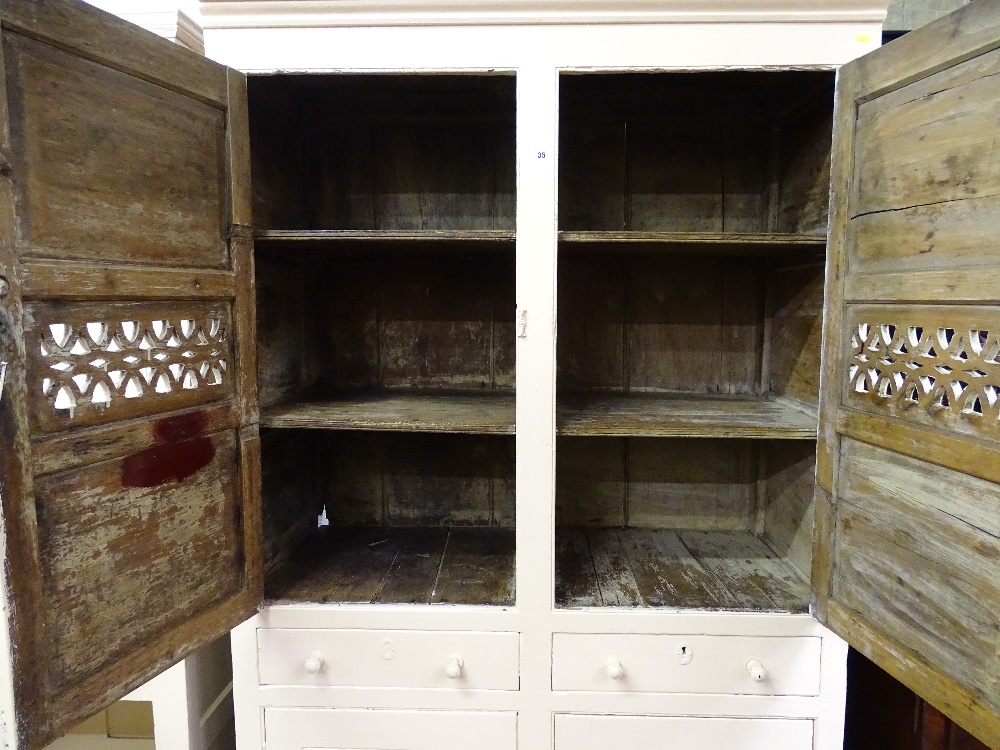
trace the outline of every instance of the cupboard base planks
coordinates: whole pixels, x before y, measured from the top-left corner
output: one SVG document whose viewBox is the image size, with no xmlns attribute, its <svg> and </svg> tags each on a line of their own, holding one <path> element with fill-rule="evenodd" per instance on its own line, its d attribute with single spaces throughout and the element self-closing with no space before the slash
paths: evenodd
<svg viewBox="0 0 1000 750">
<path fill-rule="evenodd" d="M 266 598 L 278 602 L 421 604 L 445 603 L 502 606 L 512 606 L 514 602 L 514 532 L 510 529 L 466 527 L 445 528 L 351 528 L 315 535 L 267 586 Z"/>
<path fill-rule="evenodd" d="M 557 607 L 660 607 L 749 611 L 805 611 L 808 605 L 808 585 L 791 565 L 748 531 L 711 532 L 622 528 L 585 529 L 562 527 L 557 529 L 556 590 Z"/>
</svg>

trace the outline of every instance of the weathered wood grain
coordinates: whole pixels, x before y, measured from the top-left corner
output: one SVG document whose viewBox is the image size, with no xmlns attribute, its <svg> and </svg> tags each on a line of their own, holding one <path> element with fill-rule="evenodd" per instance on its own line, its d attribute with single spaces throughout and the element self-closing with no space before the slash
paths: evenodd
<svg viewBox="0 0 1000 750">
<path fill-rule="evenodd" d="M 628 440 L 627 495 L 627 519 L 630 527 L 719 530 L 749 529 L 753 527 L 752 517 L 757 471 L 755 447 L 750 440 L 660 440 L 635 438 Z"/>
<path fill-rule="evenodd" d="M 820 78 L 817 82 L 818 93 L 811 93 L 798 111 L 779 121 L 778 125 L 780 137 L 775 145 L 777 150 L 778 174 L 777 194 L 772 197 L 777 231 L 816 235 L 825 239 L 829 218 L 832 124 L 833 82 L 831 78 Z"/>
<path fill-rule="evenodd" d="M 715 577 L 711 575 L 682 542 L 673 530 L 627 529 L 616 532 L 628 553 L 631 566 L 645 606 L 704 609 L 729 608 L 731 604 L 728 592 Z"/>
<path fill-rule="evenodd" d="M 382 438 L 383 453 L 382 476 L 385 511 L 385 523 L 391 526 L 442 526 L 462 524 L 487 526 L 491 521 L 492 473 L 489 438 L 470 438 L 463 435 L 413 435 L 390 434 Z"/>
<path fill-rule="evenodd" d="M 380 603 L 402 603 L 425 604 L 431 601 L 446 546 L 449 541 L 449 530 L 445 528 L 417 528 L 409 531 L 406 535 L 402 546 L 387 574 L 384 582 L 374 601 Z"/>
<path fill-rule="evenodd" d="M 613 436 L 814 439 L 816 435 L 816 420 L 806 409 L 787 399 L 771 396 L 696 394 L 651 394 L 635 393 L 623 395 L 580 393 L 567 393 L 559 398 L 557 414 L 557 433 L 563 435 L 596 435 Z"/>
<path fill-rule="evenodd" d="M 818 405 L 824 283 L 822 260 L 815 264 L 807 261 L 801 264 L 776 266 L 768 276 L 771 294 L 770 339 L 768 343 L 768 379 L 765 389 L 810 405 Z"/>
<path fill-rule="evenodd" d="M 123 299 L 141 300 L 162 299 L 199 299 L 214 300 L 233 297 L 236 290 L 236 277 L 229 271 L 202 269 L 151 268 L 117 265 L 106 263 L 96 267 L 90 263 L 70 263 L 36 260 L 22 262 L 21 267 L 22 285 L 26 296 L 41 299 L 88 299 L 92 300 Z"/>
<path fill-rule="evenodd" d="M 96 261 L 107 259 L 163 267 L 227 268 L 229 261 L 225 238 L 228 219 L 225 111 L 65 52 L 10 34 L 5 39 L 14 165 L 22 228 L 22 257 Z"/>
<path fill-rule="evenodd" d="M 858 143 L 856 154 L 855 194 L 857 199 L 851 216 L 1000 194 L 1000 181 L 992 170 L 982 168 L 981 158 L 992 150 L 996 119 L 1000 114 L 997 92 L 1000 88 L 1000 78 L 995 73 L 937 90 L 933 94 L 898 104 L 892 95 L 865 102 L 858 109 L 858 128 L 866 134 Z M 934 143 L 934 149 L 926 149 L 926 143 Z"/>
<path fill-rule="evenodd" d="M 809 587 L 789 565 L 753 535 L 744 533 L 706 532 L 682 530 L 677 533 L 683 543 L 706 569 L 722 583 L 739 609 L 771 609 L 779 611 L 805 611 L 809 596 Z"/>
<path fill-rule="evenodd" d="M 825 247 L 825 234 L 805 234 L 750 232 L 736 232 L 714 233 L 710 232 L 626 231 L 574 231 L 562 230 L 558 235 L 560 254 L 623 253 L 645 253 L 710 256 L 766 256 L 798 252 Z"/>
<path fill-rule="evenodd" d="M 996 581 L 1000 575 L 1000 515 L 995 484 L 935 467 L 848 439 L 842 443 L 835 599 L 891 641 L 899 643 L 918 654 L 933 669 L 976 694 L 996 712 L 1000 707 L 1000 672 L 996 650 L 1000 628 L 995 615 L 997 603 Z"/>
<path fill-rule="evenodd" d="M 306 433 L 291 431 L 265 430 L 260 438 L 261 468 L 260 482 L 262 547 L 263 566 L 269 575 L 278 564 L 291 555 L 301 541 L 315 526 L 321 507 L 321 502 L 315 489 L 315 475 L 319 450 L 308 438 Z"/>
<path fill-rule="evenodd" d="M 430 603 L 476 605 L 511 606 L 515 603 L 515 553 L 514 534 L 511 530 L 459 527 L 450 529 L 439 572 Z"/>
<path fill-rule="evenodd" d="M 851 255 L 852 273 L 904 273 L 975 266 L 987 273 L 996 264 L 996 253 L 992 246 L 996 226 L 1000 223 L 1000 195 L 921 206 L 860 216 L 852 220 L 854 234 Z"/>
<path fill-rule="evenodd" d="M 749 532 L 702 532 L 624 528 L 580 529 L 559 526 L 557 530 L 557 571 L 566 571 L 570 577 L 562 583 L 557 575 L 557 607 L 602 606 L 655 607 L 764 611 L 801 611 L 807 606 L 808 586 L 798 573 Z"/>
<path fill-rule="evenodd" d="M 815 444 L 810 442 L 770 441 L 760 447 L 764 454 L 764 478 L 766 497 L 758 500 L 758 526 L 762 537 L 775 552 L 798 572 L 803 580 L 808 580 L 811 567 L 814 525 Z"/>
<path fill-rule="evenodd" d="M 514 434 L 514 395 L 495 391 L 465 393 L 426 391 L 414 393 L 396 391 L 347 393 L 338 398 L 326 398 L 307 401 L 282 402 L 263 411 L 261 424 L 268 427 L 352 430 L 486 434 Z"/>
<path fill-rule="evenodd" d="M 372 603 L 376 599 L 383 585 L 389 570 L 405 542 L 405 535 L 385 529 L 360 527 L 315 534 L 281 570 L 266 581 L 265 596 L 271 602 L 312 602 Z"/>
<path fill-rule="evenodd" d="M 32 444 L 33 474 L 37 476 L 79 468 L 88 464 L 115 459 L 163 442 L 163 435 L 168 431 L 176 437 L 193 437 L 237 428 L 240 424 L 238 412 L 232 403 L 224 403 L 206 408 L 198 407 L 171 415 L 165 424 L 144 418 L 121 421 L 73 432 L 68 435 L 60 433 L 35 439 Z"/>
<path fill-rule="evenodd" d="M 163 444 L 119 459 L 35 480 L 40 557 L 42 561 L 47 643 L 53 658 L 47 671 L 50 689 L 57 691 L 95 673 L 142 644 L 148 632 L 162 632 L 192 613 L 203 611 L 238 592 L 242 585 L 241 536 L 238 507 L 240 495 L 236 444 L 233 432 Z"/>
<path fill-rule="evenodd" d="M 337 530 L 316 535 L 296 558 L 290 561 L 280 575 L 270 581 L 267 594 L 272 601 L 454 604 L 509 606 L 514 602 L 514 535 L 512 530 L 477 528 L 406 529 L 361 527 Z"/>
<path fill-rule="evenodd" d="M 602 606 L 615 607 L 632 607 L 641 606 L 643 602 L 638 585 L 633 573 L 629 557 L 616 529 L 588 530 L 587 535 L 588 545 L 596 574 Z"/>
<path fill-rule="evenodd" d="M 252 315 L 246 304 L 253 273 L 230 257 L 229 240 L 250 239 L 229 226 L 234 213 L 231 163 L 238 157 L 237 112 L 231 116 L 226 69 L 84 4 L 47 0 L 36 3 L 0 3 L 3 55 L 2 136 L 5 243 L 0 271 L 15 287 L 0 306 L 1 351 L 7 363 L 2 408 L 18 405 L 20 426 L 35 425 L 37 460 L 17 451 L 3 451 L 4 521 L 14 618 L 17 745 L 37 748 L 246 618 L 260 601 L 261 567 Z M 54 429 L 78 428 L 60 450 L 37 418 L 39 408 L 76 413 Z M 128 320 L 150 339 L 106 348 L 102 333 Z M 69 369 L 49 370 L 52 381 L 80 379 L 45 392 L 44 380 L 24 381 L 24 368 L 34 368 L 42 358 Z M 144 377 L 143 394 L 121 392 L 103 361 Z M 75 389 L 76 407 L 62 410 L 47 401 L 64 387 Z M 7 423 L 5 445 L 17 445 L 20 432 Z M 16 336 L 17 362 L 10 361 L 8 334 Z M 170 384 L 164 379 L 170 364 L 183 366 Z M 71 334 L 65 345 L 49 323 Z M 101 377 L 110 394 L 93 391 Z M 27 333 L 21 326 L 22 312 L 32 320 Z M 221 312 L 214 323 L 197 317 Z"/>
<path fill-rule="evenodd" d="M 585 530 L 562 525 L 557 528 L 555 539 L 555 602 L 557 607 L 591 607 L 603 605 L 596 571 Z"/>
<path fill-rule="evenodd" d="M 627 492 L 627 459 L 628 441 L 624 439 L 592 437 L 586 439 L 559 437 L 557 441 L 556 482 L 556 522 L 561 525 L 583 527 L 624 526 L 626 522 Z"/>
<path fill-rule="evenodd" d="M 560 259 L 557 283 L 559 331 L 557 339 L 557 377 L 560 390 L 599 389 L 625 389 L 628 383 L 623 353 L 626 345 L 624 324 L 628 314 L 627 266 L 617 257 L 596 256 L 584 258 L 568 257 Z"/>
<path fill-rule="evenodd" d="M 274 152 L 258 156 L 262 186 L 254 188 L 269 228 L 295 230 L 341 230 L 402 232 L 484 230 L 505 232 L 508 239 L 514 228 L 515 158 L 514 128 L 515 90 L 513 76 L 447 76 L 368 75 L 361 86 L 356 76 L 319 76 L 283 75 L 252 83 L 251 126 L 257 136 L 255 149 Z M 266 122 L 276 111 L 287 126 L 276 130 Z M 299 149 L 290 149 L 285 140 L 297 140 Z M 281 164 L 281 153 L 290 157 L 291 163 Z"/>
</svg>

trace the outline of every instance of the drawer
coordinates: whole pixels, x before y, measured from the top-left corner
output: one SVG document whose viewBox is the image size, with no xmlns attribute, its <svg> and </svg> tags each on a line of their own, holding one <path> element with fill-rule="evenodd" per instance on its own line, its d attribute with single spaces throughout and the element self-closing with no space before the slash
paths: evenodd
<svg viewBox="0 0 1000 750">
<path fill-rule="evenodd" d="M 557 633 L 553 637 L 553 690 L 569 691 L 699 693 L 812 696 L 819 693 L 821 640 L 817 637 L 772 637 L 617 634 L 579 634 Z"/>
<path fill-rule="evenodd" d="M 305 685 L 326 686 L 515 690 L 519 687 L 519 634 L 515 633 L 344 630 L 260 629 L 258 633 L 259 680 L 261 685 Z"/>
<path fill-rule="evenodd" d="M 263 711 L 267 750 L 302 750 L 306 748 L 323 748 L 327 750 L 468 750 L 472 746 L 478 750 L 517 750 L 517 715 L 513 712 L 478 712 L 414 710 L 363 710 L 353 709 L 267 708 Z"/>
<path fill-rule="evenodd" d="M 560 714 L 555 719 L 555 750 L 666 750 L 673 747 L 689 750 L 718 750 L 729 747 L 745 750 L 811 750 L 813 746 L 813 721 L 806 719 L 764 719 L 702 718 L 655 716 L 570 715 Z"/>
</svg>

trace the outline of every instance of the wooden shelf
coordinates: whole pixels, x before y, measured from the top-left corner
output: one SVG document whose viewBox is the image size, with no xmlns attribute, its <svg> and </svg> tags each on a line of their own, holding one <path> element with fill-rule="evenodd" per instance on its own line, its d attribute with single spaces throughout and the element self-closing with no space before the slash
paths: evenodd
<svg viewBox="0 0 1000 750">
<path fill-rule="evenodd" d="M 411 393 L 390 392 L 347 394 L 336 398 L 310 399 L 274 405 L 263 409 L 261 423 L 263 427 L 320 429 L 513 435 L 515 431 L 515 397 L 513 393 L 493 391 L 464 393 L 443 393 L 422 391 Z"/>
<path fill-rule="evenodd" d="M 452 604 L 510 606 L 514 605 L 515 534 L 513 529 L 464 527 L 449 528 L 358 528 L 318 533 L 266 583 L 266 597 L 271 601 L 304 602 Z"/>
<path fill-rule="evenodd" d="M 556 604 L 561 607 L 660 607 L 720 610 L 802 612 L 807 610 L 810 591 L 801 574 L 754 535 L 745 531 L 702 531 L 623 528 L 581 528 L 561 527 L 556 529 Z"/>
<path fill-rule="evenodd" d="M 822 250 L 827 242 L 824 235 L 768 233 L 698 233 L 676 232 L 602 231 L 560 231 L 558 235 L 560 252 L 623 252 L 669 254 L 728 255 L 736 256 L 781 254 L 801 250 Z"/>
<path fill-rule="evenodd" d="M 466 251 L 486 251 L 503 249 L 508 246 L 512 248 L 515 237 L 513 230 L 271 230 L 257 230 L 254 235 L 256 243 L 262 246 L 279 245 L 285 248 L 339 250 L 356 249 L 406 251 L 449 251 L 459 249 Z"/>
<path fill-rule="evenodd" d="M 557 412 L 557 433 L 561 435 L 582 436 L 748 438 L 815 439 L 817 435 L 817 417 L 792 400 L 775 396 L 695 394 L 636 394 L 578 393 L 559 396 Z"/>
</svg>

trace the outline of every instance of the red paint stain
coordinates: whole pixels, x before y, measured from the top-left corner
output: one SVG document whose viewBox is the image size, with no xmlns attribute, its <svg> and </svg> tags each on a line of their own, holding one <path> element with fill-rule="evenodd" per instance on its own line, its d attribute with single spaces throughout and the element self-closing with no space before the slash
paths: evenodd
<svg viewBox="0 0 1000 750">
<path fill-rule="evenodd" d="M 175 442 L 157 446 L 141 451 L 124 459 L 121 474 L 122 488 L 144 488 L 160 486 L 172 481 L 180 483 L 205 467 L 211 462 L 215 454 L 215 447 L 210 437 L 201 437 L 179 442 Z"/>
<path fill-rule="evenodd" d="M 159 443 L 166 443 L 189 438 L 201 434 L 206 428 L 208 424 L 208 418 L 205 410 L 192 413 L 159 419 L 154 423 L 152 432 L 155 440 Z"/>
</svg>

